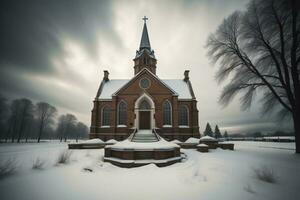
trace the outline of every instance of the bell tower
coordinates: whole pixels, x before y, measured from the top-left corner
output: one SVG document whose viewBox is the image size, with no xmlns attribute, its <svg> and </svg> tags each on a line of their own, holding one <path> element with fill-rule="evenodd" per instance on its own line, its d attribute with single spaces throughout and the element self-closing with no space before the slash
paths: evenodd
<svg viewBox="0 0 300 200">
<path fill-rule="evenodd" d="M 146 20 L 148 20 L 148 18 L 146 16 L 142 19 L 144 20 L 144 24 L 143 29 L 142 36 L 140 44 L 139 50 L 136 51 L 136 55 L 134 59 L 133 58 L 134 64 L 134 73 L 135 75 L 140 72 L 143 68 L 147 68 L 149 70 L 153 73 L 156 74 L 156 65 L 157 61 L 155 57 L 154 52 L 151 48 L 147 29 Z"/>
</svg>

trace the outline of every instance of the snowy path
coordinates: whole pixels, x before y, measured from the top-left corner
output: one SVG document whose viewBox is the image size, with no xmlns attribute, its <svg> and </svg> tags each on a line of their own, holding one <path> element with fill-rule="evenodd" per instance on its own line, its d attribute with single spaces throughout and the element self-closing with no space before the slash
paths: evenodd
<svg viewBox="0 0 300 200">
<path fill-rule="evenodd" d="M 293 143 L 236 142 L 236 151 L 226 151 L 218 149 L 207 153 L 200 153 L 194 150 L 182 150 L 187 156 L 187 161 L 167 167 L 159 168 L 154 165 L 149 165 L 142 167 L 129 169 L 119 168 L 107 163 L 102 163 L 103 150 L 73 150 L 70 164 L 54 166 L 58 154 L 66 148 L 66 144 L 53 143 L 10 145 L 0 145 L 0 157 L 2 161 L 8 158 L 16 158 L 19 164 L 18 173 L 0 180 L 0 199 L 45 200 L 59 199 L 66 200 L 97 200 L 117 200 L 121 199 L 144 200 L 152 199 L 175 200 L 187 199 L 191 200 L 202 199 L 206 200 L 223 199 L 266 199 L 279 200 L 286 199 L 293 200 L 300 199 L 299 189 L 300 183 L 300 156 L 294 154 L 293 150 L 287 150 L 294 148 Z M 263 165 L 272 167 L 278 178 L 278 183 L 274 184 L 267 183 L 257 180 L 253 175 L 253 168 L 257 168 Z M 44 170 L 31 170 L 33 160 L 38 157 L 48 162 Z M 84 172 L 83 167 L 89 167 L 94 172 Z M 252 189 L 253 193 L 249 192 L 244 188 Z"/>
</svg>

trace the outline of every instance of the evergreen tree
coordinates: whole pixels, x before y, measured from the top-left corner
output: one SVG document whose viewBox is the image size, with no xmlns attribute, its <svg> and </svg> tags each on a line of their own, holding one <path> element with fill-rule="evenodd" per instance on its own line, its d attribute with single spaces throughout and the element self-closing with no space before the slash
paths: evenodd
<svg viewBox="0 0 300 200">
<path fill-rule="evenodd" d="M 217 124 L 215 127 L 215 133 L 214 131 L 215 138 L 221 138 L 222 136 L 218 126 Z"/>
<path fill-rule="evenodd" d="M 204 136 L 208 136 L 213 137 L 213 132 L 209 123 L 207 123 L 204 133 Z"/>
<path fill-rule="evenodd" d="M 226 130 L 225 130 L 224 134 L 224 138 L 228 138 L 228 134 Z"/>
</svg>

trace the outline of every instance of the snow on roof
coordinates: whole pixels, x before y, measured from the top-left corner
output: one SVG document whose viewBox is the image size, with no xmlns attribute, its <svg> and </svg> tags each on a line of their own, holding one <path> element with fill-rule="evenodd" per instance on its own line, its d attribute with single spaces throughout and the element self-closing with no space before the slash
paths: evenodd
<svg viewBox="0 0 300 200">
<path fill-rule="evenodd" d="M 192 137 L 188 139 L 184 142 L 187 143 L 199 143 L 199 138 L 196 138 Z"/>
<path fill-rule="evenodd" d="M 200 138 L 200 141 L 218 141 L 214 138 L 209 136 L 204 136 Z"/>
<path fill-rule="evenodd" d="M 179 96 L 177 97 L 180 99 L 191 99 L 192 97 L 190 93 L 189 87 L 187 83 L 187 82 L 184 81 L 180 79 L 161 79 L 161 80 L 174 90 Z"/>
<path fill-rule="evenodd" d="M 178 94 L 178 98 L 181 99 L 192 99 L 192 96 L 191 96 L 188 84 L 184 81 L 180 79 L 159 79 L 162 81 L 173 90 Z M 105 82 L 105 84 L 103 86 L 102 91 L 99 97 L 99 99 L 112 99 L 112 95 L 117 91 L 123 86 L 131 80 L 129 79 L 115 79 Z"/>
<path fill-rule="evenodd" d="M 113 79 L 115 80 L 110 80 L 106 82 L 105 83 L 102 89 L 102 91 L 99 97 L 99 99 L 112 99 L 112 94 L 113 94 L 129 81 L 129 79 Z"/>
</svg>

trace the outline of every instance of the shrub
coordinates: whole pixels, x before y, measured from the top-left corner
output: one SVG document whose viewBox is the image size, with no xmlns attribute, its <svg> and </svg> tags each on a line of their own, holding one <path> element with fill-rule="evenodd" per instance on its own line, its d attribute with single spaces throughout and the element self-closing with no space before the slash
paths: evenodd
<svg viewBox="0 0 300 200">
<path fill-rule="evenodd" d="M 15 159 L 12 159 L 10 158 L 5 160 L 0 163 L 0 179 L 4 178 L 15 173 L 17 168 L 17 163 Z"/>
<path fill-rule="evenodd" d="M 262 166 L 259 168 L 255 168 L 254 170 L 254 174 L 257 179 L 265 182 L 271 183 L 275 183 L 277 182 L 277 178 L 273 169 L 267 166 Z"/>
<path fill-rule="evenodd" d="M 45 161 L 40 159 L 41 158 L 36 158 L 33 162 L 32 169 L 36 169 L 40 170 L 44 169 L 45 163 Z"/>
<path fill-rule="evenodd" d="M 57 160 L 56 164 L 67 164 L 70 160 L 70 159 L 72 152 L 67 150 L 65 150 L 61 152 L 58 157 Z"/>
</svg>

